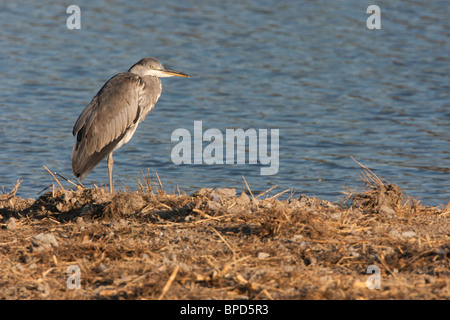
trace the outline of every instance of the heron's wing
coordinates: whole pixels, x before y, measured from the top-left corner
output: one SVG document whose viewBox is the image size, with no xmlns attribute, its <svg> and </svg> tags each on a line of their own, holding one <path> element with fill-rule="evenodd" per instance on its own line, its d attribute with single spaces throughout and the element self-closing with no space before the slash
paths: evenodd
<svg viewBox="0 0 450 320">
<path fill-rule="evenodd" d="M 137 125 L 140 113 L 140 102 L 144 88 L 144 84 L 138 76 L 130 73 L 120 73 L 109 80 L 101 89 L 86 108 L 81 114 L 75 124 L 73 130 L 73 134 L 77 136 L 77 141 L 72 154 L 72 167 L 75 176 L 84 179 L 117 145 L 122 139 L 131 127 Z"/>
</svg>

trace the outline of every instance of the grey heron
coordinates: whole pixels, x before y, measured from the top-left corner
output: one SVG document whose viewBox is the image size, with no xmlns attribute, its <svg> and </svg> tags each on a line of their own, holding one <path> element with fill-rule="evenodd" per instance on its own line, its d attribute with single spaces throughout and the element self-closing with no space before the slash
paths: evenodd
<svg viewBox="0 0 450 320">
<path fill-rule="evenodd" d="M 73 134 L 77 138 L 72 154 L 72 167 L 74 175 L 82 180 L 104 159 L 108 156 L 108 167 L 110 192 L 113 192 L 112 170 L 113 166 L 113 151 L 119 148 L 130 140 L 139 124 L 154 107 L 162 92 L 162 84 L 160 78 L 176 76 L 183 77 L 191 77 L 184 73 L 166 68 L 155 58 L 144 58 L 135 64 L 126 72 L 119 73 L 107 81 L 80 115 L 73 128 Z"/>
</svg>

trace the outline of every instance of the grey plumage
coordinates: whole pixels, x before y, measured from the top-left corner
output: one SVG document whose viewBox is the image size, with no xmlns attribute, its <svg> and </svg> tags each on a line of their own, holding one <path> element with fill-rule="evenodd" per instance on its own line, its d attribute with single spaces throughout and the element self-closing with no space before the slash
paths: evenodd
<svg viewBox="0 0 450 320">
<path fill-rule="evenodd" d="M 72 154 L 72 168 L 75 176 L 83 179 L 105 158 L 111 154 L 112 162 L 112 152 L 130 140 L 138 125 L 154 107 L 161 94 L 162 88 L 160 77 L 179 76 L 190 77 L 180 72 L 164 68 L 155 58 L 144 58 L 130 68 L 128 72 L 119 73 L 107 81 L 80 115 L 73 128 L 73 135 L 77 135 Z M 110 176 L 110 185 L 112 182 L 112 165 L 111 163 Z M 110 187 L 112 192 L 112 184 Z"/>
</svg>

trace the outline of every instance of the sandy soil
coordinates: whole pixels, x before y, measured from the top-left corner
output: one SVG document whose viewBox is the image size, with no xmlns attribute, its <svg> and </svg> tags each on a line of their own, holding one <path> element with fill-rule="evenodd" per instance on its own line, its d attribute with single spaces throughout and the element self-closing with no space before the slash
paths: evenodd
<svg viewBox="0 0 450 320">
<path fill-rule="evenodd" d="M 15 196 L 17 189 L 0 196 L 0 299 L 450 299 L 450 203 L 437 207 L 427 207 L 405 197 L 397 186 L 385 183 L 366 171 L 367 189 L 361 191 L 347 190 L 347 200 L 338 203 L 302 196 L 280 201 L 277 196 L 257 195 L 232 189 L 202 189 L 194 194 L 167 194 L 147 183 L 139 184 L 139 192 L 124 191 L 112 194 L 101 188 L 75 188 L 71 190 L 56 188 L 37 199 L 24 199 Z M 374 266 L 375 274 L 368 273 L 369 266 Z"/>
</svg>

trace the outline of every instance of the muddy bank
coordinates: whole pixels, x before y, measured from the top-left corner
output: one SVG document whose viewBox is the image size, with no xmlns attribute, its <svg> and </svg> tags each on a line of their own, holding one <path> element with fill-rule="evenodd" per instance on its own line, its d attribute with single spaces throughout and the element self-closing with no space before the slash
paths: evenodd
<svg viewBox="0 0 450 320">
<path fill-rule="evenodd" d="M 15 191 L 0 196 L 0 299 L 450 299 L 450 204 L 434 207 L 427 207 L 405 197 L 397 186 L 373 180 L 368 176 L 367 189 L 359 192 L 347 190 L 347 201 L 336 203 L 304 196 L 292 196 L 287 200 L 228 189 L 202 189 L 193 194 L 169 194 L 140 184 L 139 191 L 112 194 L 101 188 L 55 189 L 34 200 L 15 197 Z M 378 273 L 366 274 L 370 265 Z"/>
</svg>

